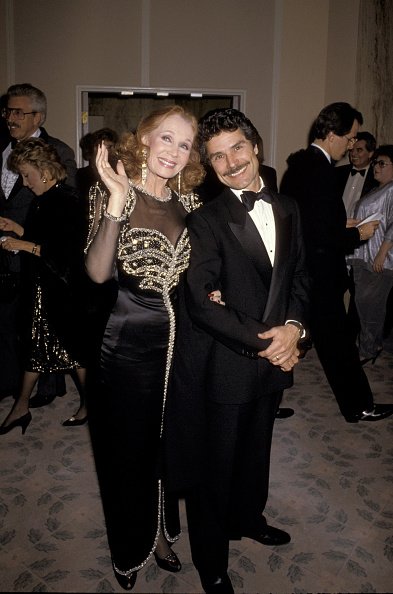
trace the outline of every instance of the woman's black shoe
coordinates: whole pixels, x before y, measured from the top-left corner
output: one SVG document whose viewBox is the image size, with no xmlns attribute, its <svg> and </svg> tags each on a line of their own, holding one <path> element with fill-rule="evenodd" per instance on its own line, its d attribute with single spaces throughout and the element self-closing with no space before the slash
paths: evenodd
<svg viewBox="0 0 393 594">
<path fill-rule="evenodd" d="M 155 559 L 158 566 L 162 569 L 171 572 L 178 572 L 182 569 L 181 563 L 179 559 L 175 553 L 171 550 L 169 554 L 163 559 L 158 556 L 156 552 L 154 552 Z"/>
<path fill-rule="evenodd" d="M 370 362 L 371 360 L 372 364 L 374 364 L 377 358 L 378 358 L 382 351 L 382 349 L 380 349 L 374 357 L 365 358 L 360 361 L 361 365 L 363 366 L 369 362 Z"/>
<path fill-rule="evenodd" d="M 30 412 L 29 412 L 24 415 L 13 421 L 6 426 L 2 425 L 0 428 L 0 435 L 2 435 L 6 434 L 10 431 L 16 427 L 20 426 L 22 430 L 22 435 L 24 434 L 26 430 L 32 419 L 32 416 Z"/>
<path fill-rule="evenodd" d="M 87 421 L 88 420 L 87 416 L 86 416 L 81 419 L 77 419 L 73 416 L 71 417 L 62 423 L 63 426 L 79 426 L 84 425 Z"/>
<path fill-rule="evenodd" d="M 120 586 L 125 590 L 132 590 L 136 582 L 137 576 L 137 572 L 135 571 L 127 575 L 120 574 L 118 571 L 115 567 L 113 563 L 112 563 L 114 574 Z"/>
</svg>

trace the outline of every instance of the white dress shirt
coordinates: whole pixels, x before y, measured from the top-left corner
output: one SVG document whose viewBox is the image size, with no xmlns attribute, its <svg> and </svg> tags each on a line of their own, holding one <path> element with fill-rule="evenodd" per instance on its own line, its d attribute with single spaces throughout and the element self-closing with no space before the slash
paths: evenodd
<svg viewBox="0 0 393 594">
<path fill-rule="evenodd" d="M 274 262 L 275 253 L 276 233 L 275 222 L 272 207 L 273 206 L 262 199 L 256 201 L 253 209 L 248 213 L 251 217 L 256 226 L 264 244 L 273 267 Z M 231 188 L 233 193 L 235 194 L 240 202 L 243 190 L 237 190 Z M 260 177 L 260 187 L 258 191 L 260 191 L 264 186 L 262 179 Z"/>
</svg>

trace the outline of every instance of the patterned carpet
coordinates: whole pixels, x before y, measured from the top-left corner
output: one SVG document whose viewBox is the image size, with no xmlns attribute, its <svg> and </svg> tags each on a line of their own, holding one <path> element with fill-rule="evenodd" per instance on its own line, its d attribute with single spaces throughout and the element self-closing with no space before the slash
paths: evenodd
<svg viewBox="0 0 393 594">
<path fill-rule="evenodd" d="M 269 523 L 291 532 L 292 543 L 281 547 L 264 547 L 249 539 L 233 542 L 230 551 L 230 575 L 236 593 L 274 593 L 391 592 L 393 582 L 393 420 L 389 419 L 376 423 L 347 424 L 340 415 L 313 349 L 296 369 L 296 386 L 285 393 L 283 404 L 296 410 L 294 417 L 276 421 L 273 444 L 270 495 L 266 513 Z M 0 592 L 122 592 L 112 573 L 87 426 L 72 428 L 62 427 L 61 422 L 75 411 L 78 401 L 72 382 L 67 379 L 68 394 L 44 408 L 32 410 L 33 420 L 23 437 L 19 428 L 0 438 Z M 202 593 L 198 575 L 191 561 L 182 501 L 183 535 L 174 548 L 182 560 L 183 568 L 179 574 L 165 573 L 152 560 L 139 575 L 133 592 L 148 593 Z M 366 368 L 377 402 L 393 400 L 393 354 L 383 353 L 373 366 L 369 364 Z M 4 418 L 11 405 L 11 397 L 0 402 L 0 420 Z"/>
</svg>

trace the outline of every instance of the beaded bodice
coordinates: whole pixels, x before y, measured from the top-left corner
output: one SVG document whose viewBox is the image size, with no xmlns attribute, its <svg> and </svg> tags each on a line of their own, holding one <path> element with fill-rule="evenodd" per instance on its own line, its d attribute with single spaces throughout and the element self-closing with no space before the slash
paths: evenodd
<svg viewBox="0 0 393 594">
<path fill-rule="evenodd" d="M 187 232 L 185 228 L 174 247 L 168 238 L 157 230 L 149 229 L 130 228 L 128 225 L 124 225 L 120 235 L 118 250 L 118 265 L 122 272 L 129 275 L 139 278 L 139 289 L 168 294 L 178 284 L 181 273 L 185 271 L 188 266 L 190 254 L 190 245 Z"/>
</svg>

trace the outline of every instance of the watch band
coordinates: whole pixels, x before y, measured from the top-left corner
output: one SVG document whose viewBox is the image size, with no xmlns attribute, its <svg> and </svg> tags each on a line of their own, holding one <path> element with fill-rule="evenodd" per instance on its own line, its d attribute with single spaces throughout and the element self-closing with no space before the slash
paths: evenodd
<svg viewBox="0 0 393 594">
<path fill-rule="evenodd" d="M 299 331 L 299 339 L 302 339 L 306 337 L 306 331 L 303 325 L 299 321 L 295 320 L 287 320 L 284 325 L 291 324 L 297 327 Z"/>
</svg>

